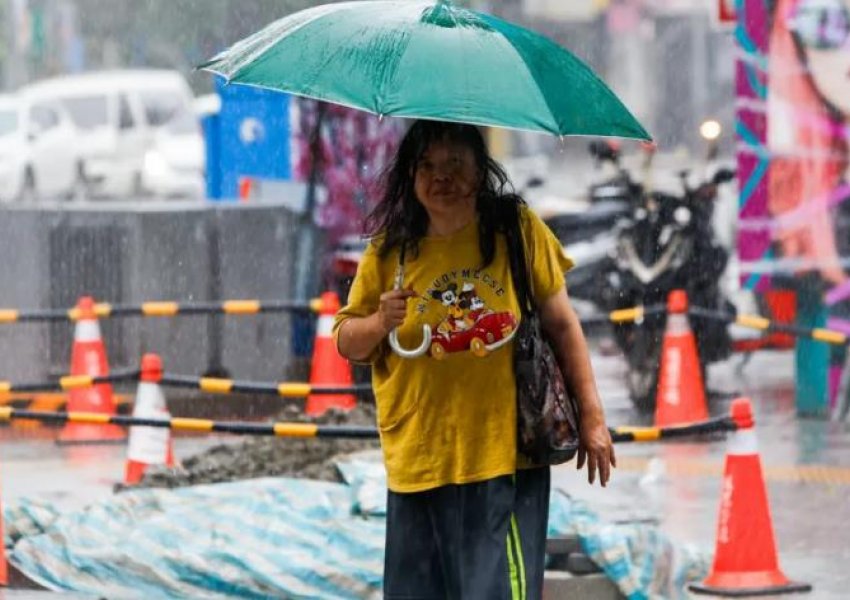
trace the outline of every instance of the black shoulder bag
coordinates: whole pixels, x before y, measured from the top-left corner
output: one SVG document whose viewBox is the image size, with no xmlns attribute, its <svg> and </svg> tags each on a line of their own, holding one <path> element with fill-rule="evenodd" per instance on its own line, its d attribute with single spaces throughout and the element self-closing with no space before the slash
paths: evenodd
<svg viewBox="0 0 850 600">
<path fill-rule="evenodd" d="M 525 247 L 520 220 L 521 210 L 517 205 L 516 218 L 507 226 L 507 240 L 510 269 L 521 311 L 519 328 L 514 338 L 514 367 L 516 382 L 518 430 L 518 450 L 536 465 L 554 465 L 570 461 L 577 452 L 579 445 L 579 407 L 575 398 L 566 385 L 554 353 L 542 329 L 528 273 Z"/>
</svg>

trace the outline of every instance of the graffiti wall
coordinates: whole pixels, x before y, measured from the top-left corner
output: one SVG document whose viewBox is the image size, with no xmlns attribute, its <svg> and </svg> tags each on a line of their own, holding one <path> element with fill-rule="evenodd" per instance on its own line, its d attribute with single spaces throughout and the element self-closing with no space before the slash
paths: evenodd
<svg viewBox="0 0 850 600">
<path fill-rule="evenodd" d="M 768 144 L 771 154 L 768 210 L 772 227 L 771 234 L 780 273 L 814 273 L 823 287 L 825 303 L 833 308 L 833 316 L 841 320 L 850 301 L 850 180 L 848 176 L 848 125 L 850 121 L 850 0 L 777 0 L 773 6 L 769 41 Z M 850 331 L 850 320 L 844 325 Z"/>
<path fill-rule="evenodd" d="M 329 232 L 332 239 L 344 234 L 361 232 L 363 220 L 376 202 L 376 180 L 394 152 L 405 126 L 403 120 L 392 118 L 381 119 L 368 113 L 331 104 L 325 104 L 320 130 L 318 183 L 326 192 L 321 198 L 316 212 L 318 224 Z M 311 140 L 316 128 L 319 104 L 315 101 L 301 98 L 294 98 L 291 120 L 293 165 L 293 177 L 303 181 L 308 180 L 312 166 Z"/>
<path fill-rule="evenodd" d="M 742 173 L 740 252 L 744 285 L 751 289 L 762 289 L 778 278 L 809 276 L 823 291 L 825 303 L 835 308 L 836 317 L 841 318 L 841 305 L 850 300 L 850 189 L 848 139 L 850 128 L 850 0 L 747 0 L 738 4 L 745 14 L 738 28 L 738 43 L 745 55 L 740 68 L 738 136 L 745 151 L 739 157 Z M 758 113 L 766 115 L 766 132 L 759 132 Z M 761 20 L 761 28 L 752 26 Z"/>
</svg>

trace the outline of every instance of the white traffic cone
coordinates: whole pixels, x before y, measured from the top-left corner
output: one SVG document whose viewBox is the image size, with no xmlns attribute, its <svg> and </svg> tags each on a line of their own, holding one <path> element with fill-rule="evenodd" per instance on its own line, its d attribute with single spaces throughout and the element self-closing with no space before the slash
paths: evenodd
<svg viewBox="0 0 850 600">
<path fill-rule="evenodd" d="M 170 429 L 166 428 L 139 426 L 130 427 L 125 475 L 125 484 L 131 485 L 139 482 L 150 465 L 174 466 L 173 449 Z M 141 373 L 132 417 L 143 418 L 171 419 L 160 384 L 162 377 L 162 362 L 157 354 L 144 354 L 141 363 Z"/>
</svg>

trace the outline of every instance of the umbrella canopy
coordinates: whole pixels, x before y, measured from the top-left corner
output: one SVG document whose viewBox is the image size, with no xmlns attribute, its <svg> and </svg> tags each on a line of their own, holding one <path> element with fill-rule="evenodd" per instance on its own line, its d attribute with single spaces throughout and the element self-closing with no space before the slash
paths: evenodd
<svg viewBox="0 0 850 600">
<path fill-rule="evenodd" d="M 198 67 L 219 74 L 230 82 L 269 88 L 369 111 L 374 114 L 450 121 L 569 135 L 607 136 L 650 140 L 650 136 L 615 95 L 585 64 L 554 42 L 538 34 L 492 16 L 452 5 L 448 0 L 430 1 L 376 0 L 322 5 L 292 14 L 273 23 Z"/>
</svg>

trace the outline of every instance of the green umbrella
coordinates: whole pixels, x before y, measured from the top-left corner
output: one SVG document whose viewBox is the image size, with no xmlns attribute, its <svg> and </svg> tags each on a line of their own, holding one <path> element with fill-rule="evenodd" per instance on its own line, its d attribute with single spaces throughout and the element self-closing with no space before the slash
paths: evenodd
<svg viewBox="0 0 850 600">
<path fill-rule="evenodd" d="M 569 135 L 608 136 L 649 140 L 650 136 L 609 88 L 580 60 L 547 38 L 492 16 L 455 6 L 446 0 L 431 2 L 391 0 L 376 0 L 322 5 L 292 14 L 271 24 L 200 66 L 232 82 L 268 88 L 365 110 L 374 114 L 451 121 Z"/>
</svg>

